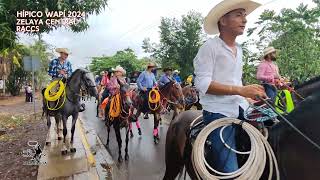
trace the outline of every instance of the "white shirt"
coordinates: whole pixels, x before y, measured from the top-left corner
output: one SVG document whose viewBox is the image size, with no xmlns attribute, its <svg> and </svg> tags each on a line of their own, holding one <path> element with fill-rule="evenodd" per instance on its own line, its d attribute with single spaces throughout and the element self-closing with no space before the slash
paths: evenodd
<svg viewBox="0 0 320 180">
<path fill-rule="evenodd" d="M 236 58 L 233 53 L 230 47 L 228 47 L 224 41 L 218 37 L 207 40 L 202 46 L 199 50 L 197 55 L 194 60 L 195 78 L 195 87 L 199 90 L 200 94 L 200 102 L 204 110 L 214 113 L 219 113 L 229 117 L 237 118 L 239 115 L 239 106 L 246 110 L 249 105 L 246 99 L 238 95 L 218 95 L 206 94 L 210 84 L 212 81 L 220 83 L 225 85 L 229 85 L 242 86 L 242 68 L 243 64 L 242 57 L 243 54 L 242 49 L 238 44 L 236 45 L 237 51 Z"/>
</svg>

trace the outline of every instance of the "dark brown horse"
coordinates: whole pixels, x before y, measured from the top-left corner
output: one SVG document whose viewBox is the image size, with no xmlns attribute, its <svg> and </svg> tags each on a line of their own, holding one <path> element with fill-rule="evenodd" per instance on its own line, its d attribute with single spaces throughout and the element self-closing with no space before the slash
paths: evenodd
<svg viewBox="0 0 320 180">
<path fill-rule="evenodd" d="M 121 132 L 121 128 L 125 127 L 126 129 L 126 137 L 125 142 L 126 140 L 125 155 L 125 160 L 129 160 L 128 149 L 128 145 L 129 137 L 128 139 L 129 130 L 128 126 L 129 124 L 129 120 L 130 110 L 132 105 L 131 94 L 131 90 L 128 84 L 122 84 L 119 80 L 118 82 L 120 85 L 120 93 L 119 91 L 120 97 L 120 107 L 120 112 L 119 116 L 112 119 L 109 118 L 109 111 L 111 103 L 112 98 L 116 98 L 114 96 L 109 98 L 110 99 L 106 106 L 105 111 L 105 123 L 107 127 L 108 134 L 106 146 L 110 145 L 109 144 L 109 137 L 111 126 L 113 125 L 115 132 L 119 150 L 118 162 L 122 162 L 123 160 L 121 153 L 122 145 Z"/>
<path fill-rule="evenodd" d="M 133 102 L 134 106 L 137 110 L 135 117 L 137 118 L 140 116 L 141 112 L 145 113 L 149 113 L 154 115 L 154 128 L 153 132 L 154 140 L 155 144 L 158 144 L 159 140 L 158 127 L 160 119 L 160 112 L 165 108 L 167 107 L 167 103 L 170 103 L 175 105 L 181 109 L 184 105 L 184 98 L 180 84 L 177 83 L 173 81 L 170 81 L 170 82 L 163 86 L 159 88 L 160 98 L 159 107 L 154 110 L 150 109 L 150 107 L 147 108 L 143 107 L 145 104 L 144 99 L 143 101 L 142 95 L 138 94 L 137 93 L 135 97 L 133 97 Z M 145 112 L 143 112 L 145 108 L 146 109 Z"/>
<path fill-rule="evenodd" d="M 281 175 L 285 179 L 313 179 L 320 176 L 320 151 L 299 134 L 290 127 L 284 122 L 279 119 L 281 122 L 272 128 L 269 133 L 269 141 L 277 157 Z M 167 131 L 166 144 L 166 171 L 163 179 L 168 180 L 174 180 L 178 174 L 182 172 L 184 165 L 191 179 L 197 179 L 194 170 L 191 159 L 192 146 L 189 137 L 191 123 L 197 118 L 202 115 L 202 111 L 196 111 L 192 110 L 183 112 L 177 116 L 177 118 L 172 121 Z M 315 78 L 299 86 L 297 86 L 296 91 L 306 99 L 302 101 L 296 97 L 297 102 L 301 102 L 293 111 L 286 116 L 294 125 L 319 145 L 320 143 L 320 131 L 318 130 L 320 126 L 320 91 L 320 78 Z"/>
</svg>

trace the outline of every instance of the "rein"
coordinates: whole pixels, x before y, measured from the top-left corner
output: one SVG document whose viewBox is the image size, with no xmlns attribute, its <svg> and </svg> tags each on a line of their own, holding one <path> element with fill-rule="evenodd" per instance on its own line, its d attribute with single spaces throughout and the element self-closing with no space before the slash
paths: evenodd
<svg viewBox="0 0 320 180">
<path fill-rule="evenodd" d="M 298 133 L 310 143 L 314 146 L 320 151 L 320 145 L 319 145 L 315 142 L 302 132 L 287 119 L 281 114 L 277 112 L 277 110 L 268 102 L 259 96 L 257 96 L 258 99 L 262 101 L 268 106 L 280 117 L 290 126 Z"/>
</svg>

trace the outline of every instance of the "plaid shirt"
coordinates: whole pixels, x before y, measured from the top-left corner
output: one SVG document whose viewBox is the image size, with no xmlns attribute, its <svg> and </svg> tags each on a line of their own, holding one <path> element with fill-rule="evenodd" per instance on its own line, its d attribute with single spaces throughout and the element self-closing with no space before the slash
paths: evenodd
<svg viewBox="0 0 320 180">
<path fill-rule="evenodd" d="M 70 77 L 72 73 L 72 67 L 70 62 L 66 60 L 63 64 L 60 64 L 60 62 L 58 58 L 57 59 L 53 59 L 50 63 L 49 66 L 48 75 L 49 75 L 53 78 L 60 78 L 64 76 L 61 74 L 59 74 L 59 71 L 63 69 L 64 70 L 66 71 L 67 75 L 67 77 Z"/>
</svg>

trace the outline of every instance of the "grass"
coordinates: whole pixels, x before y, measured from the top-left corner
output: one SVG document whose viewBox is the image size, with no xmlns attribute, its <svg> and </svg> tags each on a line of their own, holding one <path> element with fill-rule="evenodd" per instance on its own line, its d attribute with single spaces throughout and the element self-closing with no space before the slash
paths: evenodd
<svg viewBox="0 0 320 180">
<path fill-rule="evenodd" d="M 0 141 L 10 141 L 19 138 L 19 134 L 13 134 L 9 132 L 27 123 L 34 122 L 35 120 L 34 115 L 29 115 L 25 116 L 21 115 L 1 114 L 0 115 L 0 129 L 4 129 L 7 131 L 5 135 L 0 136 Z M 36 116 L 36 120 L 40 121 L 41 113 L 37 113 Z"/>
</svg>

